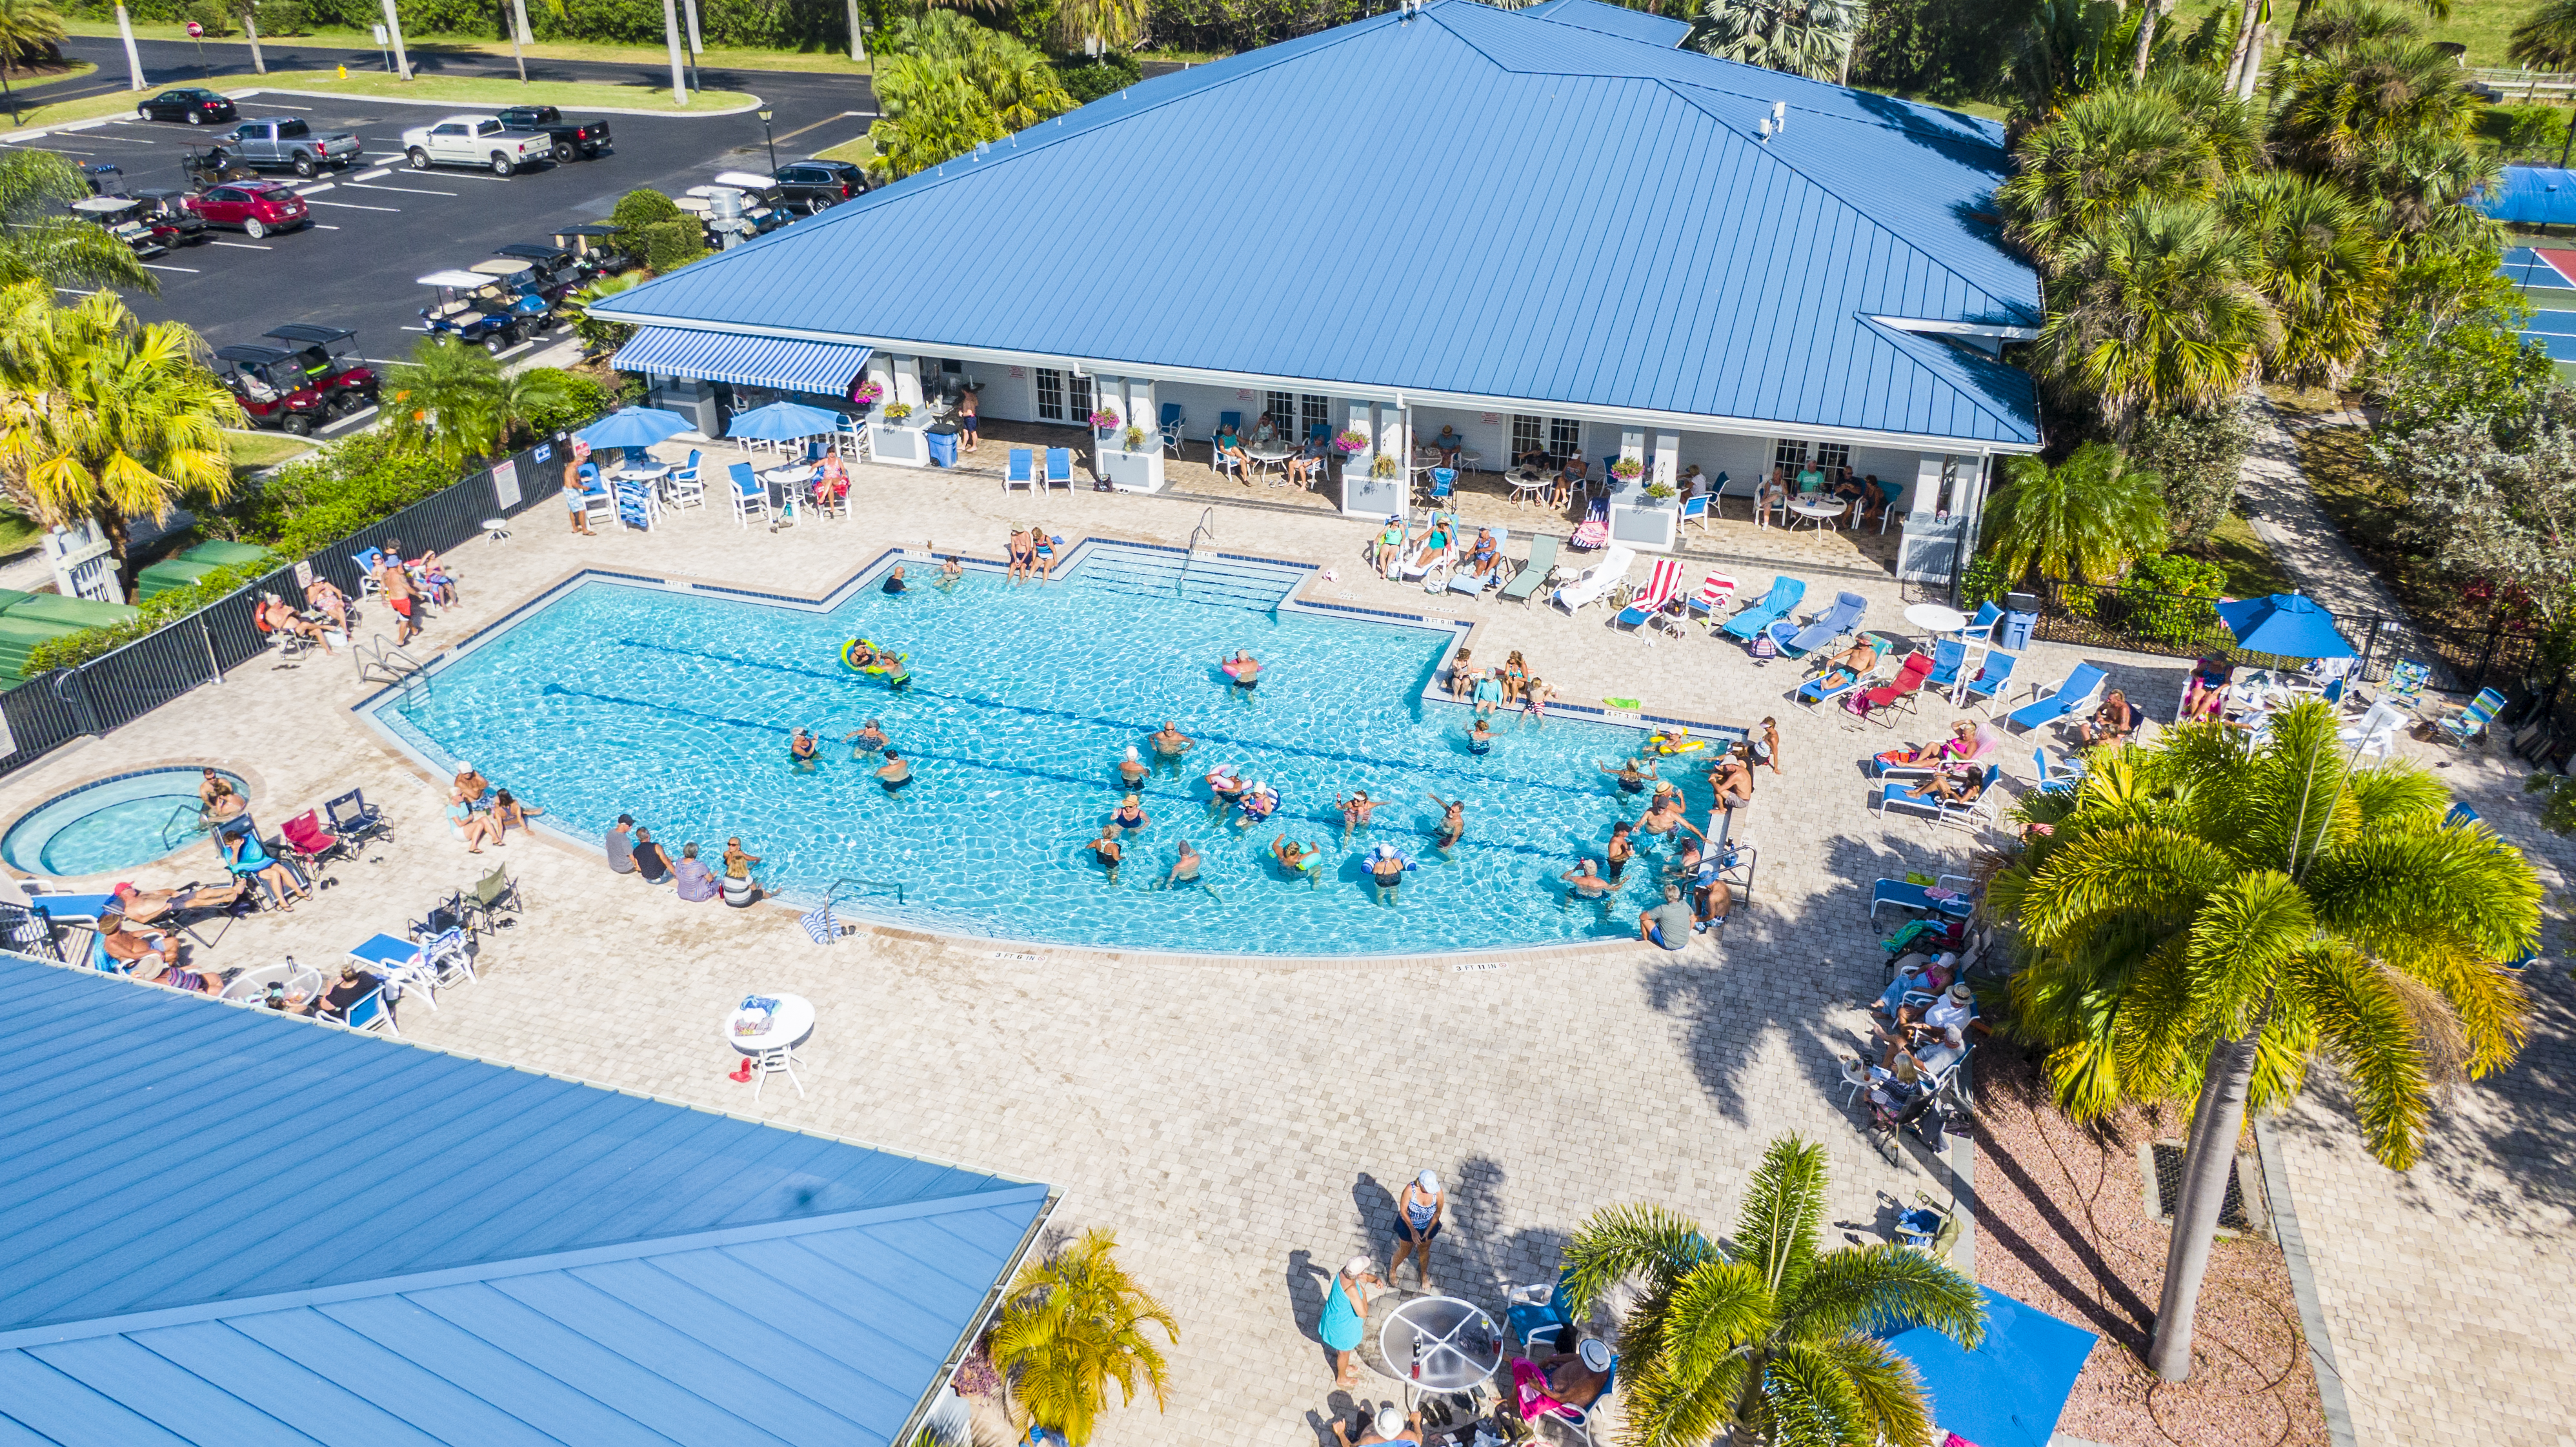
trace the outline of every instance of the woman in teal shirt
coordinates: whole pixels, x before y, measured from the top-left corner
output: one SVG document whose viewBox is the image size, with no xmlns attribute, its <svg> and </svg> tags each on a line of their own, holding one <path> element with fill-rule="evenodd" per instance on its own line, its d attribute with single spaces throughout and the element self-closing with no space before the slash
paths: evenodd
<svg viewBox="0 0 2576 1447">
<path fill-rule="evenodd" d="M 1364 1336 L 1367 1302 L 1365 1286 L 1378 1283 L 1368 1255 L 1354 1256 L 1328 1288 L 1319 1323 L 1319 1336 L 1326 1346 L 1338 1354 L 1337 1388 L 1348 1389 L 1357 1385 L 1357 1350 Z"/>
</svg>

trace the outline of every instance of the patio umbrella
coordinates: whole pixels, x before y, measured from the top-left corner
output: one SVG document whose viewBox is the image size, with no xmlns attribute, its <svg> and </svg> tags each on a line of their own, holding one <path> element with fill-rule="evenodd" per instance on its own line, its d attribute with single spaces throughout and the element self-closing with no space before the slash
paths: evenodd
<svg viewBox="0 0 2576 1447">
<path fill-rule="evenodd" d="M 2354 651 L 2333 625 L 2333 616 L 2299 593 L 2219 603 L 2217 611 L 2243 650 L 2286 658 L 2327 659 L 2354 657 Z"/>
<path fill-rule="evenodd" d="M 782 441 L 835 433 L 842 422 L 837 414 L 805 405 L 780 400 L 732 417 L 725 435 L 731 438 Z"/>
<path fill-rule="evenodd" d="M 664 409 L 631 406 L 622 408 L 577 433 L 578 437 L 594 449 L 609 448 L 623 449 L 648 447 L 694 426 L 689 419 Z"/>
<path fill-rule="evenodd" d="M 1983 1286 L 1978 1287 L 1985 1311 L 1985 1335 L 1976 1350 L 1964 1351 L 1948 1337 L 1929 1327 L 1909 1327 L 1884 1336 L 1888 1349 L 1912 1362 L 1921 1378 L 1928 1413 L 1938 1432 L 1984 1447 L 2046 1447 L 2097 1336 Z"/>
</svg>

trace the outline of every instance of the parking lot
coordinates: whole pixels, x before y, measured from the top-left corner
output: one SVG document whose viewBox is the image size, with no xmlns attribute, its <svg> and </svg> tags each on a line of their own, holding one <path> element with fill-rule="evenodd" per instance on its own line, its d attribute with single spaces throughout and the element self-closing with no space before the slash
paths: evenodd
<svg viewBox="0 0 2576 1447">
<path fill-rule="evenodd" d="M 281 322 L 308 322 L 354 329 L 364 355 L 398 361 L 426 330 L 417 312 L 434 298 L 414 278 L 489 258 L 497 246 L 543 240 L 566 225 L 604 218 L 626 191 L 645 186 L 676 195 L 726 169 L 769 171 L 762 124 L 754 113 L 708 117 L 611 115 L 614 147 L 593 160 L 541 165 L 507 178 L 465 168 L 406 169 L 399 138 L 405 128 L 432 123 L 452 109 L 378 100 L 284 95 L 241 100 L 241 117 L 294 116 L 318 131 L 354 131 L 364 143 L 365 164 L 303 182 L 283 171 L 274 178 L 295 185 L 313 211 L 310 228 L 253 240 L 238 231 L 212 231 L 210 240 L 150 259 L 161 294 L 128 299 L 148 319 L 177 319 L 196 327 L 213 347 L 252 341 Z M 763 72 L 725 76 L 726 88 L 748 89 L 774 104 L 781 164 L 864 133 L 874 106 L 864 78 Z M 185 146 L 203 146 L 214 130 L 127 117 L 24 141 L 81 163 L 111 162 L 124 170 L 126 191 L 185 187 L 179 162 Z M 153 66 L 155 86 L 201 84 L 197 75 Z M 236 91 L 255 77 L 217 75 L 214 85 Z"/>
</svg>

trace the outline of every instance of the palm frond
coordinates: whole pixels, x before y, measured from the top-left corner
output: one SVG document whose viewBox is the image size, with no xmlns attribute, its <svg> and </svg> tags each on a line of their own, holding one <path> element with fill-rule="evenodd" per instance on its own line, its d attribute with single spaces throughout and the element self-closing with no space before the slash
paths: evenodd
<svg viewBox="0 0 2576 1447">
<path fill-rule="evenodd" d="M 1743 1346 L 1768 1334 L 1777 1323 L 1774 1296 L 1752 1263 L 1706 1262 L 1692 1269 L 1675 1288 L 1663 1313 L 1660 1356 L 1678 1391 L 1694 1393 Z"/>
<path fill-rule="evenodd" d="M 1825 1211 L 1826 1156 L 1822 1146 L 1793 1134 L 1774 1140 L 1748 1181 L 1736 1233 L 1737 1248 L 1759 1276 L 1768 1291 L 1783 1296 L 1793 1293 L 1814 1259 L 1817 1230 Z"/>
<path fill-rule="evenodd" d="M 1855 1334 L 1818 1347 L 1850 1385 L 1871 1435 L 1866 1440 L 1886 1443 L 1890 1447 L 1922 1447 L 1929 1443 L 1932 1426 L 1925 1408 L 1920 1377 L 1911 1363 L 1871 1336 Z"/>
<path fill-rule="evenodd" d="M 1589 1311 L 1611 1285 L 1633 1274 L 1647 1276 L 1654 1293 L 1667 1299 L 1682 1277 L 1697 1263 L 1719 1255 L 1696 1221 L 1661 1207 L 1641 1204 L 1605 1207 L 1592 1214 L 1563 1252 L 1564 1291 L 1578 1314 Z"/>
<path fill-rule="evenodd" d="M 2409 1001 L 2392 983 L 2393 976 L 2347 949 L 2319 949 L 2304 954 L 2283 983 L 2303 996 L 2324 1049 L 2343 1075 L 2374 1156 L 2391 1169 L 2405 1170 L 2414 1163 L 2426 1109 L 2427 1076 Z"/>
<path fill-rule="evenodd" d="M 1922 1252 L 1886 1243 L 1843 1248 L 1821 1255 L 1801 1288 L 1779 1304 L 1784 1336 L 1809 1343 L 1839 1339 L 1854 1332 L 1904 1325 L 1929 1326 L 1972 1350 L 1983 1337 L 1984 1312 L 1974 1284 L 1945 1262 Z"/>
</svg>

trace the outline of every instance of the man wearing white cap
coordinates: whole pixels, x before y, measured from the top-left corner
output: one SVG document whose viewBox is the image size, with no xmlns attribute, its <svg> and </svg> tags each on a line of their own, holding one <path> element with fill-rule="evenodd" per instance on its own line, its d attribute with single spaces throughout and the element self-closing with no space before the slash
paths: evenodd
<svg viewBox="0 0 2576 1447">
<path fill-rule="evenodd" d="M 1346 1424 L 1337 1417 L 1333 1423 L 1335 1439 L 1345 1447 L 1366 1447 L 1370 1444 L 1388 1444 L 1392 1447 L 1418 1447 L 1420 1440 L 1419 1412 L 1408 1415 L 1394 1406 L 1387 1406 L 1377 1412 L 1373 1421 L 1365 1427 L 1357 1438 L 1350 1437 Z"/>
<path fill-rule="evenodd" d="M 1387 1284 L 1392 1287 L 1407 1256 L 1418 1253 L 1418 1269 L 1422 1290 L 1430 1291 L 1429 1260 L 1430 1245 L 1439 1232 L 1446 1199 L 1437 1173 L 1425 1168 L 1398 1198 L 1396 1250 L 1387 1275 Z"/>
<path fill-rule="evenodd" d="M 1615 1359 L 1606 1344 L 1594 1337 L 1584 1337 L 1574 1352 L 1554 1354 L 1540 1361 L 1514 1360 L 1511 1365 L 1519 1412 L 1524 1421 L 1559 1412 L 1561 1408 L 1588 1409 L 1601 1395 L 1609 1380 Z"/>
</svg>

